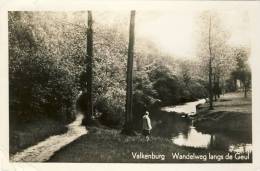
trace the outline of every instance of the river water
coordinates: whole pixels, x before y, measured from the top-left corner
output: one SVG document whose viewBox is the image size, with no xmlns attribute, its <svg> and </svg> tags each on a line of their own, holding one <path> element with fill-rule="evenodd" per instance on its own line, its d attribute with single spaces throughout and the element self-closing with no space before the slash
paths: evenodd
<svg viewBox="0 0 260 171">
<path fill-rule="evenodd" d="M 183 117 L 183 113 L 190 115 L 196 114 L 196 105 L 205 103 L 204 99 L 193 102 L 189 102 L 181 105 L 164 107 L 159 110 L 156 115 L 152 118 L 153 130 L 153 134 L 170 138 L 174 144 L 181 146 L 192 147 L 197 148 L 219 150 L 223 150 L 231 152 L 252 152 L 252 146 L 251 133 L 231 132 L 227 131 L 218 133 L 207 133 L 207 129 L 202 132 L 196 128 L 193 124 L 192 119 L 191 121 Z"/>
</svg>

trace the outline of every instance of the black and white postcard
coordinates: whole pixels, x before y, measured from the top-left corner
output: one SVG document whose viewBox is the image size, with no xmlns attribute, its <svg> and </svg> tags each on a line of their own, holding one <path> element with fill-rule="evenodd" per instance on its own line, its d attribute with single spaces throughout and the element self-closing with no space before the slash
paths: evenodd
<svg viewBox="0 0 260 171">
<path fill-rule="evenodd" d="M 259 65 L 260 50 L 259 31 L 260 3 L 256 1 L 100 1 L 72 1 L 56 2 L 35 0 L 22 3 L 17 1 L 1 2 L 0 32 L 1 70 L 1 147 L 0 170 L 36 170 L 57 169 L 64 170 L 79 169 L 86 170 L 95 168 L 100 169 L 138 169 L 213 170 L 245 170 L 256 171 L 260 170 L 259 141 Z M 113 165 L 103 165 L 108 162 Z"/>
</svg>

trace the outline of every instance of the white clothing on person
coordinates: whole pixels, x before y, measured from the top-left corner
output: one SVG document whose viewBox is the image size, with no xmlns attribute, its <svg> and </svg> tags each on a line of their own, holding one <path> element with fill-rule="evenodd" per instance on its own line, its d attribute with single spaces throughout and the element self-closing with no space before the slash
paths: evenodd
<svg viewBox="0 0 260 171">
<path fill-rule="evenodd" d="M 151 130 L 152 129 L 151 122 L 151 121 L 148 115 L 144 115 L 143 118 L 143 129 L 146 130 Z"/>
</svg>

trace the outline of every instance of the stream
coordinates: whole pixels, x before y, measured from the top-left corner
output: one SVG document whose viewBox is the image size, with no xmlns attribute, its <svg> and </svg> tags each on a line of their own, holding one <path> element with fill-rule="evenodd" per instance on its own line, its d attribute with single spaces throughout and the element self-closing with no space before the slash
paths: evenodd
<svg viewBox="0 0 260 171">
<path fill-rule="evenodd" d="M 189 102 L 181 105 L 164 107 L 157 111 L 156 115 L 152 118 L 153 130 L 153 134 L 155 135 L 167 137 L 171 139 L 173 143 L 179 146 L 191 147 L 203 149 L 222 150 L 232 152 L 238 152 L 243 153 L 248 152 L 252 152 L 252 146 L 251 133 L 239 132 L 231 132 L 227 131 L 218 133 L 207 133 L 207 130 L 202 130 L 203 132 L 197 130 L 193 123 L 191 119 L 191 121 L 183 117 L 184 113 L 188 115 L 196 115 L 196 105 L 205 103 L 205 99 L 203 99 L 192 102 Z"/>
</svg>

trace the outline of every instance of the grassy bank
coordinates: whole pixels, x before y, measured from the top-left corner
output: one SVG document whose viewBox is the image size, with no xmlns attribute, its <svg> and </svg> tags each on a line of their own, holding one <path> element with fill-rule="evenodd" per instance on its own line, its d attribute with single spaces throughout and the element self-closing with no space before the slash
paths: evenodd
<svg viewBox="0 0 260 171">
<path fill-rule="evenodd" d="M 252 130 L 252 105 L 251 96 L 247 98 L 243 98 L 243 93 L 240 92 L 236 93 L 232 93 L 226 94 L 216 101 L 214 103 L 214 110 L 208 110 L 208 104 L 205 104 L 200 107 L 194 121 L 194 125 L 199 129 L 203 130 L 207 130 L 207 132 L 228 131 L 232 131 L 247 132 L 251 134 Z"/>
<path fill-rule="evenodd" d="M 208 159 L 207 160 L 201 159 L 172 159 L 172 153 L 178 153 L 182 155 L 190 155 L 203 156 L 207 156 L 211 153 L 217 156 L 226 155 L 227 153 L 222 151 L 204 150 L 205 149 L 180 147 L 175 145 L 168 139 L 157 137 L 151 137 L 151 142 L 146 142 L 144 137 L 140 135 L 133 137 L 125 136 L 120 134 L 120 131 L 111 129 L 93 128 L 89 128 L 89 134 L 85 135 L 81 137 L 77 140 L 67 146 L 66 146 L 59 151 L 51 158 L 49 162 L 89 162 L 93 163 L 100 162 L 105 163 L 109 162 L 122 163 L 126 162 L 139 163 L 144 163 L 148 162 L 157 163 L 189 163 L 212 162 L 212 163 L 219 162 L 249 162 L 252 160 L 220 160 L 216 159 L 212 160 Z M 141 152 L 145 154 L 165 155 L 165 160 L 159 159 L 135 159 L 132 155 L 136 153 L 138 154 Z"/>
<path fill-rule="evenodd" d="M 67 129 L 64 123 L 56 121 L 49 119 L 42 119 L 40 120 L 26 123 L 12 124 L 12 127 L 10 127 L 10 131 L 9 135 L 10 139 L 9 148 L 10 154 L 13 154 L 22 150 L 28 147 L 36 144 L 52 135 L 56 135 L 59 134 L 64 133 L 68 130 Z"/>
</svg>

